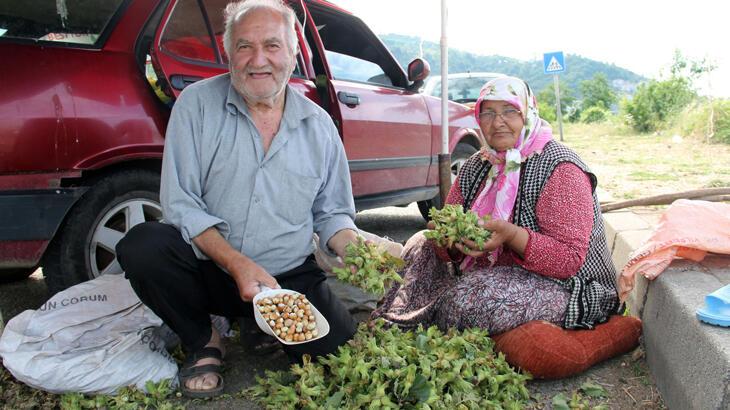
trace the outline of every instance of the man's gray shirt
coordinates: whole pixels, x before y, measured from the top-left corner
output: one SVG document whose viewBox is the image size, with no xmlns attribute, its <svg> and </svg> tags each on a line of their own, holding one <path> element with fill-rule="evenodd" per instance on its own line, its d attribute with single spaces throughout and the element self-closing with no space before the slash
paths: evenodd
<svg viewBox="0 0 730 410">
<path fill-rule="evenodd" d="M 192 84 L 184 90 L 175 103 L 167 129 L 163 160 L 160 198 L 165 222 L 177 227 L 187 243 L 191 244 L 198 258 L 208 259 L 191 241 L 209 227 L 215 227 L 232 246 L 274 275 L 284 272 L 300 265 L 313 252 L 312 233 L 318 233 L 322 250 L 337 231 L 348 228 L 354 230 L 354 207 L 347 159 L 337 131 L 327 112 L 287 85 L 283 117 L 278 131 L 265 155 L 260 135 L 240 94 L 232 87 L 229 74 L 225 74 Z"/>
</svg>

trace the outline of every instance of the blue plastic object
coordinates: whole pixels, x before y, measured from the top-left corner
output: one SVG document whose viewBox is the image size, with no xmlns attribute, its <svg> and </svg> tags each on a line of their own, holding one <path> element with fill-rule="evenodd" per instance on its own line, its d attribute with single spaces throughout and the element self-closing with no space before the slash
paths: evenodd
<svg viewBox="0 0 730 410">
<path fill-rule="evenodd" d="M 730 285 L 727 285 L 713 292 L 705 297 L 705 307 L 698 309 L 696 313 L 699 320 L 710 324 L 725 327 L 730 327 Z"/>
</svg>

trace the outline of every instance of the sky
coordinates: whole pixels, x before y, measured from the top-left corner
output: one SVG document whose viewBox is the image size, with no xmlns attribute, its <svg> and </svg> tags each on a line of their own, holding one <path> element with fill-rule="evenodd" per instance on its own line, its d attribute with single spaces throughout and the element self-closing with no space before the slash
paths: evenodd
<svg viewBox="0 0 730 410">
<path fill-rule="evenodd" d="M 576 54 L 599 61 L 613 64 L 649 78 L 658 78 L 662 72 L 667 73 L 676 48 L 685 56 L 694 60 L 706 58 L 718 67 L 710 76 L 698 82 L 702 93 L 709 91 L 713 96 L 730 97 L 730 40 L 727 17 L 730 6 L 725 1 L 695 0 L 690 1 L 626 0 L 600 1 L 590 0 L 523 1 L 447 0 L 448 14 L 447 30 L 449 47 L 483 55 L 499 55 L 525 60 L 541 60 L 544 52 L 562 51 L 566 54 Z M 441 0 L 329 0 L 361 18 L 377 34 L 401 34 L 421 37 L 425 40 L 439 43 L 441 36 Z M 569 55 L 565 65 L 570 69 Z"/>
</svg>

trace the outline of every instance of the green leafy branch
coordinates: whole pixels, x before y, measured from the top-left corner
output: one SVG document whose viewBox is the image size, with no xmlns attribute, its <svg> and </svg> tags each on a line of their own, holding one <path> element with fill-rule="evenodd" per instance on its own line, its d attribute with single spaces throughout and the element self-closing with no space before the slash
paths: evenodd
<svg viewBox="0 0 730 410">
<path fill-rule="evenodd" d="M 451 330 L 444 333 L 434 326 L 425 329 L 421 326 L 405 332 L 395 327 L 386 327 L 383 320 L 372 323 L 372 330 L 362 323 L 353 339 L 336 352 L 315 362 L 306 357 L 302 365 L 293 365 L 289 371 L 267 371 L 264 378 L 257 378 L 257 385 L 245 393 L 269 409 L 291 408 L 312 409 L 316 408 L 335 409 L 376 408 L 391 409 L 402 408 L 445 409 L 523 408 L 530 396 L 525 383 L 531 376 L 515 372 L 506 362 L 502 354 L 495 354 L 492 341 L 483 329 Z"/>
<path fill-rule="evenodd" d="M 427 239 L 434 240 L 439 246 L 448 247 L 452 247 L 454 243 L 461 241 L 463 239 L 468 239 L 476 243 L 479 250 L 483 249 L 485 243 L 491 235 L 491 232 L 481 227 L 478 223 L 480 219 L 475 213 L 470 210 L 464 212 L 462 205 L 446 205 L 440 210 L 431 207 L 429 214 L 435 226 L 434 230 L 427 230 L 424 235 Z M 486 215 L 481 219 L 485 221 L 489 220 L 489 216 Z"/>
<path fill-rule="evenodd" d="M 332 269 L 338 279 L 347 282 L 379 297 L 383 296 L 387 288 L 394 282 L 403 282 L 397 271 L 405 265 L 403 260 L 390 254 L 386 251 L 380 250 L 376 244 L 366 241 L 360 236 L 357 242 L 348 244 L 345 249 L 344 267 Z"/>
</svg>

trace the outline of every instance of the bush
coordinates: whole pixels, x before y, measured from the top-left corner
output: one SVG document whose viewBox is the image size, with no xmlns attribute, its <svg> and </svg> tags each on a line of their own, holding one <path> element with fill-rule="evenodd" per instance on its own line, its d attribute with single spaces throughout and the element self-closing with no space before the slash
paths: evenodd
<svg viewBox="0 0 730 410">
<path fill-rule="evenodd" d="M 714 131 L 714 138 L 719 142 L 730 144 L 730 100 L 719 100 L 714 103 L 715 108 Z"/>
<path fill-rule="evenodd" d="M 598 106 L 593 106 L 583 111 L 580 117 L 580 121 L 584 123 L 594 123 L 601 122 L 605 121 L 608 117 L 610 113 L 605 109 Z"/>
<path fill-rule="evenodd" d="M 682 135 L 691 135 L 699 138 L 706 139 L 712 134 L 711 142 L 716 142 L 730 144 L 730 100 L 717 100 L 712 103 L 714 114 L 710 109 L 710 105 L 707 101 L 690 106 L 682 113 L 681 118 L 678 122 Z M 712 123 L 709 122 L 712 113 Z"/>
<path fill-rule="evenodd" d="M 653 80 L 639 86 L 632 100 L 623 99 L 622 104 L 622 110 L 626 116 L 627 123 L 638 132 L 649 132 L 662 128 L 671 117 L 675 115 L 690 103 L 695 96 L 688 79 L 680 77 L 673 77 L 668 80 L 659 81 Z"/>
<path fill-rule="evenodd" d="M 554 85 L 552 82 L 536 95 L 538 103 L 538 108 L 540 115 L 540 117 L 552 124 L 557 124 L 556 99 Z M 560 99 L 563 121 L 570 121 L 569 115 L 575 103 L 572 90 L 569 86 L 561 81 L 560 86 L 560 91 L 561 97 Z"/>
<path fill-rule="evenodd" d="M 538 102 L 538 109 L 540 117 L 545 120 L 552 124 L 557 123 L 557 116 L 555 106 L 551 106 L 542 102 Z"/>
<path fill-rule="evenodd" d="M 585 80 L 580 83 L 580 88 L 583 99 L 581 103 L 582 110 L 587 110 L 593 107 L 599 107 L 605 109 L 609 108 L 617 102 L 617 98 L 615 92 L 611 88 L 605 74 L 601 73 L 597 73 L 589 80 Z"/>
</svg>

